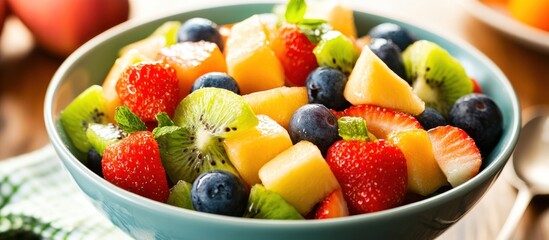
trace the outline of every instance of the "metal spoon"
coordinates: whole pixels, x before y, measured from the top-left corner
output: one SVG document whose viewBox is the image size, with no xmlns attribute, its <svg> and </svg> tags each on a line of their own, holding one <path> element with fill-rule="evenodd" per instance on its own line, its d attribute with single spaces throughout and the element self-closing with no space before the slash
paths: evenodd
<svg viewBox="0 0 549 240">
<path fill-rule="evenodd" d="M 511 184 L 518 189 L 518 195 L 508 217 L 497 238 L 499 240 L 508 240 L 512 238 L 516 228 L 521 219 L 523 214 L 533 197 L 537 195 L 549 194 L 549 107 L 532 107 L 522 112 L 526 119 L 513 154 L 512 163 L 509 165 L 511 172 L 508 176 Z"/>
</svg>

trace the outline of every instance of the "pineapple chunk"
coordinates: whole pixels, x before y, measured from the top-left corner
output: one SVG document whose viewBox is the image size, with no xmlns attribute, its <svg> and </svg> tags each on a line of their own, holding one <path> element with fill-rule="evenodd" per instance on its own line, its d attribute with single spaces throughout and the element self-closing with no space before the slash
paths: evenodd
<svg viewBox="0 0 549 240">
<path fill-rule="evenodd" d="M 224 147 L 231 162 L 235 167 L 244 181 L 250 186 L 260 182 L 258 174 L 260 168 L 266 163 L 272 159 L 281 152 L 292 146 L 292 142 L 287 131 L 272 119 L 265 115 L 258 115 L 259 123 L 256 127 L 236 136 L 224 140 Z"/>
<path fill-rule="evenodd" d="M 431 141 L 426 131 L 422 129 L 410 129 L 412 130 L 397 131 L 393 132 L 388 138 L 388 140 L 398 147 L 403 153 L 407 161 L 408 183 L 408 190 L 415 193 L 425 196 L 431 194 L 441 187 L 447 184 L 446 178 L 439 166 L 435 158 Z"/>
<path fill-rule="evenodd" d="M 281 87 L 273 89 L 253 93 L 243 96 L 246 101 L 250 104 L 255 114 L 263 114 L 268 116 L 274 120 L 279 124 L 286 129 L 289 129 L 289 122 L 294 112 L 300 107 L 308 103 L 307 91 L 305 87 Z"/>
<path fill-rule="evenodd" d="M 305 215 L 319 202 L 335 190 L 340 188 L 339 184 L 336 179 L 330 168 L 322 156 L 320 151 L 313 143 L 306 141 L 301 141 L 281 153 L 262 167 L 259 172 L 259 176 L 266 189 L 273 191 L 281 195 L 286 201 L 294 206 L 301 214 Z"/>
<path fill-rule="evenodd" d="M 282 66 L 274 53 L 269 46 L 269 40 L 270 34 L 268 25 L 265 25 L 259 15 L 255 15 L 235 24 L 232 28 L 225 47 L 226 59 L 229 74 L 235 79 L 239 86 L 242 94 L 265 90 L 283 86 L 285 82 L 284 74 Z"/>
<path fill-rule="evenodd" d="M 350 75 L 344 90 L 344 96 L 348 101 L 354 105 L 367 104 L 371 104 L 393 109 L 397 109 L 413 115 L 419 115 L 424 111 L 425 103 L 412 91 L 412 87 L 395 73 L 378 57 L 366 46 L 362 51 L 360 56 L 355 65 Z"/>
</svg>

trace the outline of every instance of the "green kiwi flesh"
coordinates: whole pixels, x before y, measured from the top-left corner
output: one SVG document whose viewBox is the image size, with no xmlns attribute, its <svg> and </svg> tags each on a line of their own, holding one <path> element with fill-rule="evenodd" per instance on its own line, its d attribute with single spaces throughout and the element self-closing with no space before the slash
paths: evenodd
<svg viewBox="0 0 549 240">
<path fill-rule="evenodd" d="M 166 126 L 155 129 L 153 133 L 158 143 L 163 164 L 172 182 L 177 182 L 181 180 L 191 183 L 203 172 L 216 169 L 229 171 L 238 176 L 238 173 L 230 161 L 223 146 L 223 140 L 254 127 L 258 124 L 258 120 L 251 108 L 242 97 L 228 90 L 216 88 L 202 88 L 190 94 L 182 100 L 176 109 L 173 119 L 175 126 Z"/>
<path fill-rule="evenodd" d="M 340 32 L 332 30 L 322 35 L 321 39 L 317 46 L 313 50 L 319 66 L 325 66 L 340 70 L 347 75 L 349 75 L 353 68 L 358 58 L 359 53 L 354 45 L 349 38 L 348 38 Z"/>
<path fill-rule="evenodd" d="M 268 190 L 260 184 L 255 184 L 251 189 L 248 202 L 247 208 L 243 216 L 247 218 L 270 219 L 304 219 L 294 207 L 288 203 L 277 193 Z"/>
<path fill-rule="evenodd" d="M 191 195 L 192 184 L 189 183 L 181 180 L 179 182 L 170 189 L 170 193 L 168 198 L 167 200 L 167 204 L 178 207 L 187 209 L 194 210 L 194 208 L 192 204 Z"/>
<path fill-rule="evenodd" d="M 473 85 L 465 70 L 457 59 L 453 58 L 446 50 L 434 43 L 426 40 L 419 40 L 414 43 L 405 50 L 402 54 L 405 66 L 407 78 L 411 81 L 413 90 L 425 103 L 428 106 L 433 108 L 446 116 L 454 103 L 460 97 L 471 93 L 473 89 Z"/>
<path fill-rule="evenodd" d="M 111 123 L 103 124 L 94 123 L 90 123 L 87 128 L 86 135 L 91 145 L 97 152 L 101 157 L 105 149 L 108 145 L 112 144 L 116 142 L 129 135 L 117 126 Z"/>
<path fill-rule="evenodd" d="M 102 87 L 98 85 L 92 85 L 74 99 L 60 114 L 60 120 L 65 131 L 75 148 L 84 153 L 88 153 L 91 147 L 91 145 L 86 134 L 89 124 L 94 123 L 103 124 L 107 124 L 109 119 L 106 113 L 106 101 L 103 95 Z"/>
</svg>

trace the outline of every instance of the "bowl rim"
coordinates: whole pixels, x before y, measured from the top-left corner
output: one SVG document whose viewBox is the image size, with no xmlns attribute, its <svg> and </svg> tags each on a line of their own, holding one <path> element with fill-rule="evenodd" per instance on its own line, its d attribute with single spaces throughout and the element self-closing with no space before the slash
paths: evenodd
<svg viewBox="0 0 549 240">
<path fill-rule="evenodd" d="M 496 75 L 501 81 L 510 98 L 511 107 L 513 111 L 510 119 L 509 140 L 501 147 L 502 151 L 493 156 L 493 162 L 482 170 L 479 174 L 465 183 L 442 193 L 419 201 L 382 211 L 320 221 L 307 221 L 293 220 L 275 221 L 263 219 L 250 219 L 217 215 L 199 212 L 180 208 L 146 198 L 122 189 L 98 176 L 82 164 L 65 146 L 56 130 L 53 109 L 54 99 L 65 74 L 81 57 L 108 39 L 128 30 L 145 25 L 150 22 L 164 19 L 173 18 L 177 15 L 202 10 L 244 5 L 272 5 L 280 2 L 264 2 L 254 3 L 236 0 L 235 2 L 220 4 L 204 4 L 200 6 L 183 10 L 179 9 L 172 12 L 146 18 L 130 20 L 112 28 L 91 39 L 70 55 L 61 65 L 53 76 L 46 93 L 44 105 L 44 113 L 46 129 L 53 146 L 64 164 L 68 164 L 86 178 L 103 189 L 133 205 L 149 209 L 160 214 L 175 215 L 187 214 L 191 217 L 199 217 L 206 221 L 227 225 L 236 224 L 247 224 L 251 226 L 264 226 L 286 228 L 284 229 L 315 227 L 328 224 L 332 225 L 345 224 L 360 221 L 376 221 L 380 219 L 391 218 L 405 213 L 410 214 L 423 211 L 437 205 L 441 205 L 450 200 L 451 196 L 455 194 L 461 195 L 472 190 L 478 185 L 486 181 L 493 176 L 500 173 L 510 157 L 517 142 L 521 124 L 521 117 L 519 101 L 510 82 L 500 69 L 486 56 L 470 44 L 459 38 L 451 37 L 414 22 L 390 15 L 355 6 L 351 6 L 354 12 L 358 12 L 376 17 L 387 19 L 405 25 L 409 25 L 429 33 L 455 45 L 469 53 L 488 67 L 489 71 Z M 488 187 L 492 186 L 492 181 Z"/>
</svg>

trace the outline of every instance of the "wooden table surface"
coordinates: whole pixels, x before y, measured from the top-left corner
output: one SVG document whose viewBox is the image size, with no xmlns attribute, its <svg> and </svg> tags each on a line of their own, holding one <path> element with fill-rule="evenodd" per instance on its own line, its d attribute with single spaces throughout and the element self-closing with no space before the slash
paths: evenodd
<svg viewBox="0 0 549 240">
<path fill-rule="evenodd" d="M 529 48 L 505 36 L 468 14 L 457 1 L 447 0 L 388 0 L 382 1 L 366 0 L 358 3 L 368 9 L 424 26 L 452 37 L 464 39 L 480 50 L 502 69 L 513 85 L 523 108 L 541 104 L 549 104 L 549 54 L 538 50 Z M 11 17 L 7 21 L 0 39 L 0 159 L 2 159 L 32 151 L 46 145 L 49 141 L 45 130 L 43 118 L 43 101 L 49 81 L 63 59 L 52 56 L 35 46 L 31 35 L 17 19 Z M 530 207 L 527 215 L 523 220 L 521 232 L 535 235 L 524 235 L 541 239 L 549 239 L 549 235 L 540 230 L 543 225 L 541 219 L 549 205 L 546 197 L 536 197 Z M 149 1 L 145 0 L 132 0 L 132 18 L 145 17 L 160 13 L 168 9 L 173 12 L 174 5 L 183 10 L 190 5 L 201 4 L 174 0 Z M 211 3 L 217 0 L 202 0 L 201 3 Z M 355 6 L 358 2 L 352 2 Z"/>
</svg>

